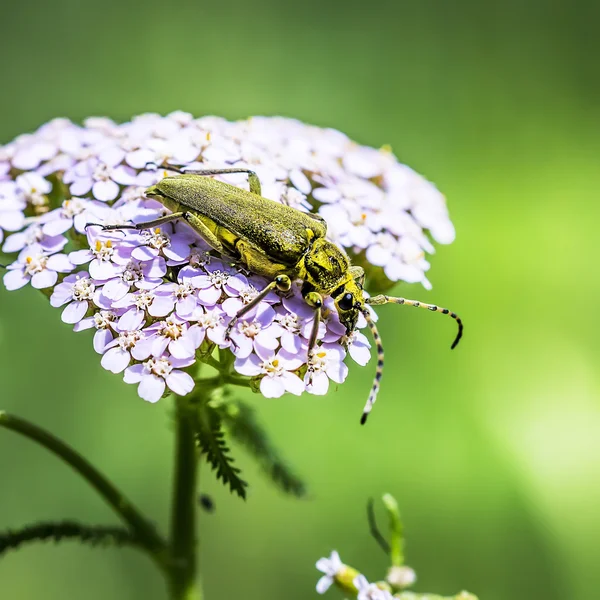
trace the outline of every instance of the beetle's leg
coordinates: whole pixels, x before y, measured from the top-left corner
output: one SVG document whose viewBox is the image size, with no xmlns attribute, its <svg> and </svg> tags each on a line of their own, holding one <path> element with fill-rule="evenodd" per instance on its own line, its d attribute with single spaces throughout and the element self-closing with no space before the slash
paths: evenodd
<svg viewBox="0 0 600 600">
<path fill-rule="evenodd" d="M 282 274 L 275 277 L 275 279 L 270 283 L 253 299 L 246 305 L 239 310 L 229 323 L 225 332 L 225 340 L 229 340 L 233 342 L 230 337 L 231 331 L 240 318 L 251 310 L 261 302 L 269 293 L 275 289 L 286 293 L 291 287 L 291 280 L 287 275 Z"/>
<path fill-rule="evenodd" d="M 453 312 L 445 308 L 439 307 L 435 305 L 428 304 L 418 301 L 384 295 L 378 295 L 365 300 L 366 303 L 372 305 L 381 305 L 387 303 L 393 303 L 410 306 L 424 308 L 434 312 L 439 312 L 448 315 L 456 321 L 458 325 L 458 333 L 451 346 L 451 349 L 454 349 L 463 335 L 463 325 L 461 319 Z"/>
<path fill-rule="evenodd" d="M 185 217 L 185 212 L 177 212 L 153 220 L 151 221 L 143 222 L 131 225 L 120 225 L 116 224 L 104 225 L 96 223 L 87 223 L 85 226 L 86 229 L 91 226 L 100 226 L 104 231 L 127 229 L 140 230 L 149 229 L 154 227 L 158 227 L 165 224 Z"/>
<path fill-rule="evenodd" d="M 167 170 L 171 170 L 181 174 L 187 174 L 203 176 L 207 176 L 225 174 L 244 173 L 248 174 L 249 187 L 251 192 L 260 196 L 262 195 L 260 181 L 256 173 L 250 169 L 242 168 L 212 169 L 200 169 L 196 170 L 177 167 L 167 164 L 162 166 Z"/>
<path fill-rule="evenodd" d="M 101 227 L 105 231 L 126 229 L 139 230 L 143 230 L 157 227 L 176 220 L 183 219 L 200 235 L 207 244 L 220 253 L 224 254 L 224 247 L 218 239 L 194 213 L 187 211 L 185 212 L 176 212 L 153 220 L 130 225 L 119 225 L 115 224 L 105 225 L 94 223 L 89 223 L 84 227 L 97 226 Z"/>
<path fill-rule="evenodd" d="M 308 354 L 308 361 L 309 363 L 316 346 L 320 322 L 321 322 L 321 316 L 323 301 L 321 294 L 314 292 L 310 292 L 304 296 L 304 299 L 309 306 L 314 309 L 314 319 L 310 337 L 309 339 Z M 312 372 L 309 365 L 309 384 L 312 384 Z"/>
</svg>

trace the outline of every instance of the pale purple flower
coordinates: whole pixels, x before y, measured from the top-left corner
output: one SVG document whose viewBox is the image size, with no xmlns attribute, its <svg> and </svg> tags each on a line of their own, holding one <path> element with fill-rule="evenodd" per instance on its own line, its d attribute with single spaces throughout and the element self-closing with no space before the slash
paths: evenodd
<svg viewBox="0 0 600 600">
<path fill-rule="evenodd" d="M 96 329 L 93 340 L 93 345 L 94 349 L 98 354 L 102 354 L 107 346 L 114 338 L 114 330 L 119 315 L 115 311 L 107 310 L 100 310 L 99 312 L 95 312 L 92 316 L 85 318 L 74 324 L 73 330 L 76 332 L 94 328 Z"/>
<path fill-rule="evenodd" d="M 316 568 L 324 574 L 317 583 L 316 590 L 319 594 L 324 594 L 331 586 L 334 582 L 336 576 L 343 570 L 344 566 L 337 551 L 333 550 L 329 558 L 324 557 L 319 559 L 316 564 Z"/>
<path fill-rule="evenodd" d="M 113 147 L 102 152 L 98 158 L 92 157 L 78 163 L 66 172 L 64 179 L 65 183 L 70 184 L 70 191 L 73 196 L 82 196 L 91 191 L 96 200 L 109 201 L 116 199 L 120 190 L 120 185 L 128 186 L 136 183 L 135 171 L 131 167 L 120 164 L 125 156 L 123 151 Z"/>
<path fill-rule="evenodd" d="M 146 261 L 154 259 L 161 255 L 177 264 L 183 262 L 190 254 L 190 245 L 195 239 L 195 235 L 190 230 L 184 231 L 179 230 L 171 234 L 172 226 L 168 224 L 160 228 L 149 229 L 139 232 L 137 239 L 131 252 L 131 256 L 141 261 Z"/>
<path fill-rule="evenodd" d="M 160 357 L 168 350 L 169 354 L 175 358 L 180 359 L 193 358 L 196 350 L 200 345 L 204 337 L 203 333 L 197 325 L 190 327 L 188 322 L 172 313 L 165 319 L 152 324 L 143 330 L 144 338 L 137 346 L 134 356 L 137 360 L 143 360 L 151 356 Z"/>
<path fill-rule="evenodd" d="M 152 290 L 140 290 L 135 292 L 129 293 L 119 300 L 112 303 L 112 308 L 123 309 L 127 309 L 120 318 L 118 322 L 117 328 L 122 331 L 133 330 L 139 328 L 148 316 L 153 317 L 164 317 L 168 315 L 171 310 L 158 303 L 154 304 L 156 297 Z"/>
<path fill-rule="evenodd" d="M 255 299 L 260 290 L 267 286 L 268 282 L 262 278 L 254 277 L 248 279 L 242 274 L 237 274 L 236 276 L 229 279 L 226 291 L 229 294 L 236 294 L 223 299 L 222 306 L 227 315 L 233 317 L 245 306 Z M 264 310 L 269 306 L 280 302 L 279 296 L 274 292 L 270 292 L 264 299 L 244 316 L 247 319 Z"/>
<path fill-rule="evenodd" d="M 298 289 L 294 295 L 282 297 L 282 305 L 276 307 L 277 315 L 273 326 L 278 328 L 281 342 L 282 348 L 291 353 L 303 354 L 307 358 L 308 346 L 308 341 L 312 332 L 315 316 L 313 309 L 309 307 L 301 296 Z M 324 323 L 320 321 L 317 339 L 322 339 L 326 331 L 326 327 Z"/>
<path fill-rule="evenodd" d="M 158 257 L 146 262 L 140 262 L 133 259 L 124 264 L 116 265 L 113 268 L 113 277 L 105 281 L 105 284 L 102 289 L 102 296 L 107 299 L 102 304 L 120 300 L 134 288 L 146 290 L 152 290 L 158 288 L 161 284 L 166 273 L 166 267 L 164 258 Z"/>
<path fill-rule="evenodd" d="M 188 359 L 177 359 L 165 356 L 158 358 L 150 358 L 142 364 L 136 364 L 126 369 L 124 375 L 124 381 L 131 384 L 138 383 L 138 395 L 143 399 L 152 403 L 157 402 L 163 395 L 167 387 L 177 395 L 183 396 L 191 392 L 194 387 L 194 380 L 189 374 L 179 369 L 189 366 L 194 362 L 192 358 Z"/>
<path fill-rule="evenodd" d="M 27 283 L 31 282 L 32 287 L 39 289 L 51 287 L 55 284 L 58 278 L 58 273 L 67 273 L 73 270 L 73 266 L 66 255 L 62 254 L 47 255 L 39 245 L 35 244 L 23 249 L 20 253 L 16 262 L 8 265 L 8 270 L 4 275 L 3 279 L 5 287 L 10 291 L 24 287 Z"/>
<path fill-rule="evenodd" d="M 89 249 L 79 250 L 69 253 L 69 259 L 75 265 L 81 265 L 89 263 L 89 273 L 94 279 L 99 281 L 108 280 L 115 278 L 123 271 L 123 266 L 128 263 L 128 258 L 120 253 L 113 240 L 109 239 L 104 240 L 96 238 Z"/>
<path fill-rule="evenodd" d="M 62 250 L 66 245 L 68 241 L 64 236 L 60 235 L 47 236 L 42 225 L 34 222 L 22 231 L 14 233 L 7 239 L 2 248 L 2 252 L 9 253 L 18 252 L 28 246 L 37 245 L 45 252 L 49 254 L 53 254 Z"/>
<path fill-rule="evenodd" d="M 263 376 L 260 382 L 260 391 L 266 398 L 277 398 L 283 395 L 286 391 L 299 396 L 305 389 L 304 383 L 297 375 L 291 372 L 301 367 L 306 359 L 281 349 L 278 353 L 262 351 L 258 354 L 252 354 L 246 358 L 235 360 L 235 368 L 240 374 L 252 377 Z"/>
<path fill-rule="evenodd" d="M 275 351 L 279 345 L 279 339 L 281 332 L 277 326 L 271 326 L 277 314 L 271 306 L 265 303 L 260 303 L 257 310 L 254 310 L 242 317 L 236 324 L 232 330 L 230 336 L 234 343 L 235 348 L 234 353 L 239 358 L 246 358 L 253 352 L 265 354 L 269 354 Z M 255 313 L 253 319 L 251 313 Z"/>
<path fill-rule="evenodd" d="M 195 309 L 197 305 L 196 290 L 194 286 L 187 281 L 182 283 L 165 283 L 154 289 L 154 293 L 156 296 L 155 305 L 165 307 L 160 310 L 165 310 L 169 312 L 175 309 L 176 314 L 181 317 L 189 316 Z"/>
<path fill-rule="evenodd" d="M 86 234 L 86 225 L 92 222 L 103 221 L 107 218 L 108 208 L 105 204 L 96 201 L 74 197 L 67 200 L 63 201 L 61 208 L 51 211 L 44 220 L 43 230 L 46 235 L 53 236 L 62 234 L 73 228 L 79 233 Z"/>
<path fill-rule="evenodd" d="M 213 261 L 205 267 L 206 273 L 191 278 L 192 284 L 199 289 L 198 294 L 198 301 L 205 306 L 213 306 L 220 300 L 223 295 L 234 296 L 239 296 L 239 292 L 248 284 L 241 279 L 233 276 L 234 270 L 219 260 Z"/>
<path fill-rule="evenodd" d="M 101 361 L 102 367 L 114 373 L 119 373 L 125 370 L 128 366 L 133 358 L 138 358 L 137 349 L 137 345 L 145 339 L 144 333 L 138 329 L 128 331 L 123 331 L 115 338 L 107 342 L 102 350 L 103 354 Z"/>
<path fill-rule="evenodd" d="M 207 338 L 212 342 L 223 348 L 230 345 L 230 341 L 225 340 L 225 332 L 230 319 L 223 312 L 220 307 L 215 307 L 211 309 L 205 308 L 200 305 L 198 305 L 193 313 L 186 319 L 197 322 L 190 330 L 195 336 L 198 346 Z"/>
<path fill-rule="evenodd" d="M 73 324 L 80 322 L 84 317 L 90 307 L 95 294 L 95 285 L 86 272 L 80 272 L 68 276 L 59 284 L 54 289 L 54 291 L 50 298 L 50 302 L 53 307 L 58 307 L 67 305 L 63 311 L 62 316 L 63 322 Z"/>
<path fill-rule="evenodd" d="M 330 379 L 339 384 L 343 383 L 348 373 L 348 368 L 343 361 L 346 353 L 342 347 L 338 344 L 322 344 L 313 350 L 308 359 L 308 366 L 304 381 L 309 392 L 316 395 L 323 395 L 327 393 Z"/>
</svg>

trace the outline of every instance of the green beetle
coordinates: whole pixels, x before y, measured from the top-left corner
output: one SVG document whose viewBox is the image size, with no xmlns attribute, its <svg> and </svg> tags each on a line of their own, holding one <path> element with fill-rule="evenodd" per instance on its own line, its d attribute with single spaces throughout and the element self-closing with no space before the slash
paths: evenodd
<svg viewBox="0 0 600 600">
<path fill-rule="evenodd" d="M 455 313 L 437 306 L 403 298 L 380 295 L 364 298 L 363 289 L 365 275 L 362 266 L 352 266 L 348 255 L 340 248 L 326 239 L 327 225 L 323 218 L 262 197 L 260 181 L 254 171 L 241 168 L 190 170 L 164 165 L 165 170 L 176 172 L 177 176 L 167 176 L 146 190 L 146 196 L 158 200 L 172 213 L 154 220 L 130 225 L 104 225 L 103 230 L 128 229 L 141 230 L 160 226 L 173 221 L 183 219 L 216 251 L 236 259 L 252 272 L 270 279 L 270 283 L 249 303 L 238 312 L 229 323 L 226 333 L 226 339 L 237 321 L 273 290 L 288 292 L 293 281 L 302 280 L 302 297 L 316 313 L 308 347 L 309 358 L 316 345 L 324 298 L 329 296 L 333 298 L 340 320 L 349 335 L 355 330 L 359 315 L 364 315 L 373 334 L 378 354 L 377 370 L 372 388 L 361 418 L 363 425 L 377 397 L 383 370 L 384 356 L 381 338 L 366 306 L 389 303 L 404 304 L 446 314 L 457 321 L 458 333 L 451 347 L 455 347 L 462 336 L 463 330 L 462 321 Z M 248 176 L 250 192 L 207 176 L 245 172 Z"/>
</svg>

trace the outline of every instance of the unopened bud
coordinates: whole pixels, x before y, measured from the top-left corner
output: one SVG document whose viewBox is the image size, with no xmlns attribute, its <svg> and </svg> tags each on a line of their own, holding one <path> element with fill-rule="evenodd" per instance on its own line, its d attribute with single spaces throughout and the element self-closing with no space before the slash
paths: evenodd
<svg viewBox="0 0 600 600">
<path fill-rule="evenodd" d="M 417 578 L 414 570 L 407 566 L 392 566 L 388 571 L 386 578 L 386 581 L 395 588 L 403 589 L 411 586 L 415 583 Z M 461 597 L 460 600 L 464 600 Z"/>
</svg>

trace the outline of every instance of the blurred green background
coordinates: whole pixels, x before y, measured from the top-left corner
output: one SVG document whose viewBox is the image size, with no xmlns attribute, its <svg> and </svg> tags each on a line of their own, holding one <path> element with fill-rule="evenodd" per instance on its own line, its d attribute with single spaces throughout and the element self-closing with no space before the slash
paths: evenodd
<svg viewBox="0 0 600 600">
<path fill-rule="evenodd" d="M 456 352 L 448 351 L 454 324 L 424 312 L 388 307 L 380 311 L 389 362 L 382 393 L 367 428 L 357 423 L 375 366 L 351 369 L 349 383 L 327 397 L 251 399 L 284 452 L 310 483 L 311 499 L 297 502 L 275 491 L 240 451 L 237 459 L 253 486 L 246 504 L 219 488 L 208 468 L 201 473 L 202 489 L 215 496 L 217 512 L 200 516 L 201 564 L 207 599 L 315 599 L 316 560 L 336 548 L 344 560 L 376 579 L 387 563 L 368 534 L 365 515 L 366 498 L 389 491 L 398 497 L 406 523 L 408 561 L 420 575 L 418 589 L 450 594 L 466 588 L 486 600 L 586 600 L 598 596 L 600 521 L 600 432 L 597 251 L 600 175 L 600 80 L 598 63 L 600 4 L 593 0 L 564 3 L 535 0 L 501 2 L 410 0 L 282 3 L 274 0 L 178 3 L 57 0 L 51 3 L 34 0 L 11 4 L 0 21 L 3 83 L 0 99 L 0 139 L 5 142 L 55 116 L 108 115 L 121 121 L 141 112 L 183 110 L 232 118 L 281 114 L 340 129 L 364 144 L 391 144 L 398 157 L 430 178 L 446 193 L 458 236 L 453 246 L 439 248 L 430 273 L 434 291 L 400 285 L 399 293 L 451 307 L 465 319 L 466 335 Z M 38 293 L 29 288 L 10 294 L 0 289 L 0 339 L 1 407 L 37 422 L 63 437 L 101 467 L 164 527 L 167 522 L 172 451 L 168 400 L 150 407 L 116 377 L 102 370 L 88 334 L 74 335 Z M 148 560 L 130 550 L 94 550 L 68 545 L 29 547 L 0 560 L 0 598 L 165 599 L 164 585 Z M 116 522 L 110 510 L 62 464 L 14 434 L 0 431 L 0 529 L 36 520 L 74 518 L 90 522 Z"/>
</svg>

